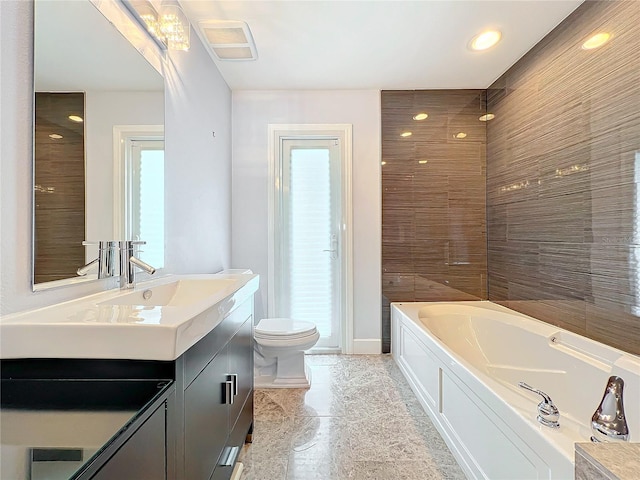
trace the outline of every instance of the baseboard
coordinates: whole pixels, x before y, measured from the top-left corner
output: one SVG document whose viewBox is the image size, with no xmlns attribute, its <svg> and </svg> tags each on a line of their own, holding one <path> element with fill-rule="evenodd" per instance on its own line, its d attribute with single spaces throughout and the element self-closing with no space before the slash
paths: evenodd
<svg viewBox="0 0 640 480">
<path fill-rule="evenodd" d="M 381 354 L 381 339 L 353 339 L 353 354 Z"/>
<path fill-rule="evenodd" d="M 239 462 L 237 462 L 233 470 L 230 480 L 238 480 L 241 478 L 244 467 L 243 463 Z"/>
</svg>

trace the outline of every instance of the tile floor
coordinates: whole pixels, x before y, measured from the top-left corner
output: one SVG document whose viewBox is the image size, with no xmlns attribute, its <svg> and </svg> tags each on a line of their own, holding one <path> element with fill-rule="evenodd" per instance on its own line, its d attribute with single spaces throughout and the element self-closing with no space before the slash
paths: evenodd
<svg viewBox="0 0 640 480">
<path fill-rule="evenodd" d="M 241 480 L 340 480 L 344 479 L 371 480 L 465 479 L 464 475 L 444 442 L 417 400 L 392 358 L 387 355 L 364 356 L 328 355 L 306 356 L 312 372 L 312 385 L 309 390 L 295 389 L 264 389 L 255 391 L 255 411 L 253 443 L 245 447 L 239 459 L 245 466 Z"/>
</svg>

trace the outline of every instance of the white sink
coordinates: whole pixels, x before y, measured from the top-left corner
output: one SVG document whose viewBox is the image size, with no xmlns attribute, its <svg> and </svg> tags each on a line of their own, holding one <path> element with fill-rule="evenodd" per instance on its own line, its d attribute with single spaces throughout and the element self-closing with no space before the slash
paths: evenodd
<svg viewBox="0 0 640 480">
<path fill-rule="evenodd" d="M 155 286 L 150 286 L 141 291 L 139 288 L 132 292 L 123 294 L 99 303 L 98 305 L 127 305 L 180 307 L 194 304 L 226 291 L 231 291 L 238 281 L 234 279 L 208 279 L 190 279 L 178 280 L 173 282 Z"/>
<path fill-rule="evenodd" d="M 0 320 L 0 358 L 85 358 L 110 359 L 174 360 L 213 329 L 237 306 L 251 300 L 259 285 L 259 276 L 252 274 L 213 274 L 209 275 L 171 275 L 138 284 L 134 290 L 111 290 L 44 308 L 3 316 Z"/>
</svg>

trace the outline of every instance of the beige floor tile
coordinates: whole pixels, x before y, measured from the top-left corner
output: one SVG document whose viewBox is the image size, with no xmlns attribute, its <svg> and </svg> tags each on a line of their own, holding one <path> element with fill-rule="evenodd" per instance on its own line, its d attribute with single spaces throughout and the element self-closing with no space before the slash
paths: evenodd
<svg viewBox="0 0 640 480">
<path fill-rule="evenodd" d="M 465 477 L 459 469 L 454 469 L 450 472 L 439 468 L 430 462 L 420 461 L 371 461 L 361 462 L 355 462 L 348 472 L 348 478 L 355 480 L 445 480 L 464 480 Z"/>
<path fill-rule="evenodd" d="M 286 480 L 288 458 L 286 456 L 280 457 L 264 457 L 259 455 L 255 455 L 251 452 L 247 452 L 237 459 L 243 463 L 244 468 L 241 476 L 241 480 Z"/>
<path fill-rule="evenodd" d="M 423 409 L 391 357 L 386 355 L 363 356 L 329 355 L 313 355 L 306 358 L 312 372 L 312 385 L 310 389 L 270 389 L 258 390 L 254 393 L 255 409 L 253 444 L 244 449 L 239 460 L 246 466 L 241 480 L 428 480 L 453 480 L 464 479 L 462 471 Z"/>
<path fill-rule="evenodd" d="M 325 355 L 319 354 L 317 355 L 306 355 L 306 361 L 307 365 L 335 365 L 339 363 L 338 355 Z"/>
</svg>

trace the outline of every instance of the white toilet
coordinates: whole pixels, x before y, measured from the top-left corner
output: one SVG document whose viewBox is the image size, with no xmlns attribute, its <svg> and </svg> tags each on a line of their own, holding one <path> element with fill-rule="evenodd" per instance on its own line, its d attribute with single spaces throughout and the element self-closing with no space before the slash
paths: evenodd
<svg viewBox="0 0 640 480">
<path fill-rule="evenodd" d="M 255 370 L 254 387 L 259 388 L 310 388 L 310 374 L 305 365 L 304 352 L 316 344 L 320 335 L 314 323 L 286 318 L 267 318 L 261 320 L 256 326 L 254 331 L 255 347 Z"/>
</svg>

